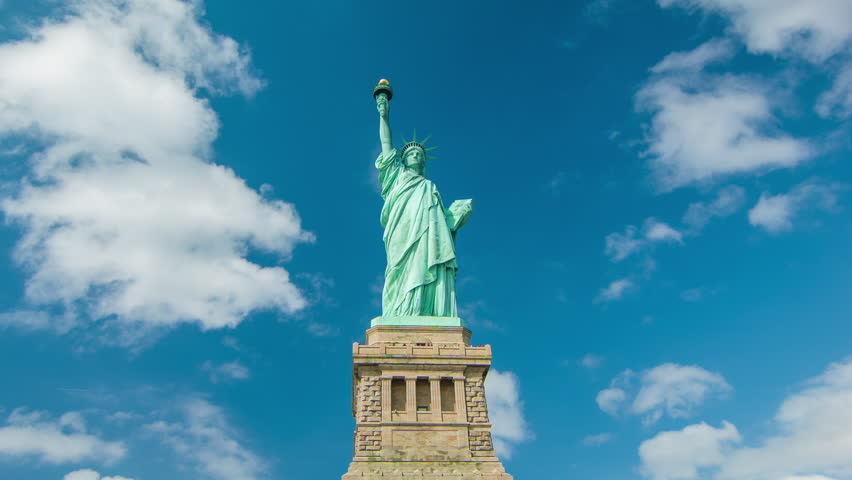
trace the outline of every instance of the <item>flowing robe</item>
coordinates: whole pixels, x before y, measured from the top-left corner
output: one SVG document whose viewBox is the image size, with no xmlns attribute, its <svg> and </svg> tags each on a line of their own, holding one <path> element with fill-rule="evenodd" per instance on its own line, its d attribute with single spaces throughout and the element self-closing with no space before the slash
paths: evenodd
<svg viewBox="0 0 852 480">
<path fill-rule="evenodd" d="M 433 182 L 404 166 L 398 152 L 395 148 L 387 156 L 380 154 L 376 161 L 384 204 L 381 214 L 381 223 L 384 228 L 383 238 L 387 256 L 387 265 L 382 299 L 383 317 L 406 316 L 434 316 L 453 317 L 457 316 L 455 289 L 455 279 L 457 267 L 454 240 L 454 228 L 460 227 L 462 222 L 456 221 L 452 229 L 453 213 L 445 209 L 438 191 Z"/>
</svg>

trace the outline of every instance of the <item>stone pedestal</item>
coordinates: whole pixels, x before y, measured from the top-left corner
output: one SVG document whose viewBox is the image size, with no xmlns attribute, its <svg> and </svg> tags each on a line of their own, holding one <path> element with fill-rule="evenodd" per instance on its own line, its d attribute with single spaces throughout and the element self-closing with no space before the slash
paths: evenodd
<svg viewBox="0 0 852 480">
<path fill-rule="evenodd" d="M 377 325 L 367 331 L 367 344 L 353 344 L 353 412 L 356 422 L 354 458 L 342 480 L 400 479 L 513 480 L 494 453 L 484 387 L 484 381 L 491 363 L 491 346 L 470 346 L 471 332 L 462 326 Z"/>
</svg>

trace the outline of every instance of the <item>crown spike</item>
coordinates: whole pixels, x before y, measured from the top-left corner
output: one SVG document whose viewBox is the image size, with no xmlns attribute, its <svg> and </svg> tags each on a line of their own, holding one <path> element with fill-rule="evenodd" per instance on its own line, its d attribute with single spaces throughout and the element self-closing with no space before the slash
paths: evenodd
<svg viewBox="0 0 852 480">
<path fill-rule="evenodd" d="M 426 148 L 425 143 L 430 139 L 432 135 L 428 135 L 425 139 L 418 141 L 416 134 L 416 129 L 414 129 L 413 133 L 413 137 L 410 141 L 402 137 L 403 141 L 403 146 L 401 147 L 401 151 L 400 155 L 404 157 L 407 151 L 413 148 L 418 148 L 424 153 L 424 157 L 428 160 L 437 157 L 432 157 L 426 154 L 430 151 L 438 147 L 437 146 Z"/>
</svg>

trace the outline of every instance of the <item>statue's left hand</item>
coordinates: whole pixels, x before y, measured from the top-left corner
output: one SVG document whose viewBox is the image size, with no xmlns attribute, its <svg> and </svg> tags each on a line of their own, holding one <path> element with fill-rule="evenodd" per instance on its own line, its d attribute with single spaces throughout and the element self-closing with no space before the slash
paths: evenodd
<svg viewBox="0 0 852 480">
<path fill-rule="evenodd" d="M 472 199 L 467 199 L 465 200 L 456 200 L 449 207 L 447 215 L 451 231 L 455 231 L 462 227 L 468 220 L 472 212 Z"/>
</svg>

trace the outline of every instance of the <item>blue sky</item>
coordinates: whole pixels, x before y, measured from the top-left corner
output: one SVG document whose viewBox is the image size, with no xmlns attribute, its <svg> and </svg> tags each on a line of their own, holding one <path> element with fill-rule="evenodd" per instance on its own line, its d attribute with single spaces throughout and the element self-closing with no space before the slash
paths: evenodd
<svg viewBox="0 0 852 480">
<path fill-rule="evenodd" d="M 850 214 L 852 81 L 852 2 L 845 0 L 597 0 L 566 2 L 251 2 L 155 0 L 0 1 L 0 207 L 5 221 L 0 237 L 0 478 L 33 480 L 282 479 L 333 478 L 345 472 L 352 453 L 351 348 L 379 312 L 384 256 L 378 217 L 381 206 L 373 162 L 380 149 L 372 86 L 383 76 L 396 88 L 390 117 L 396 138 L 430 134 L 438 149 L 427 168 L 446 200 L 474 198 L 474 214 L 458 238 L 460 309 L 478 344 L 491 343 L 495 357 L 487 392 L 501 457 L 515 478 L 852 480 L 852 395 Z"/>
</svg>

